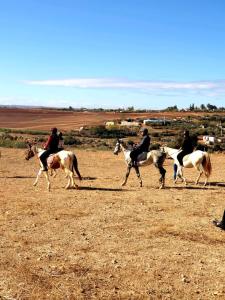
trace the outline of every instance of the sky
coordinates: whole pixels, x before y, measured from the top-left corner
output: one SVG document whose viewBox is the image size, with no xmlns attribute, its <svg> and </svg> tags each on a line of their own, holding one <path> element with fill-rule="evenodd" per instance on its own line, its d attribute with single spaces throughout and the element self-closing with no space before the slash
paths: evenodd
<svg viewBox="0 0 225 300">
<path fill-rule="evenodd" d="M 83 0 L 0 0 L 0 105 L 27 105 L 56 107 L 125 108 L 133 106 L 137 109 L 160 109 L 176 105 L 180 108 L 186 108 L 193 103 L 197 105 L 210 103 L 219 107 L 225 105 L 225 0 Z"/>
</svg>

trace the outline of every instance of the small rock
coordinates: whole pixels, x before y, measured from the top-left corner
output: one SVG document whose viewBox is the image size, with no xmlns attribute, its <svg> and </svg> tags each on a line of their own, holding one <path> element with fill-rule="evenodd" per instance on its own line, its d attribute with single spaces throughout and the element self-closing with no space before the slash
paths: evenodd
<svg viewBox="0 0 225 300">
<path fill-rule="evenodd" d="M 115 259 L 113 260 L 112 261 L 113 264 L 117 264 L 119 262 Z"/>
<path fill-rule="evenodd" d="M 187 277 L 186 275 L 182 274 L 181 277 L 182 282 L 187 283 L 191 282 L 190 281 Z"/>
</svg>

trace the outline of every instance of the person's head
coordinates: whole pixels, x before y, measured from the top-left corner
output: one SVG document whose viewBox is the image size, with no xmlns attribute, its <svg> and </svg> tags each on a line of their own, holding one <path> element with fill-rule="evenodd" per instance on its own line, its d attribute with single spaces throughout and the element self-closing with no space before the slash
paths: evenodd
<svg viewBox="0 0 225 300">
<path fill-rule="evenodd" d="M 189 130 L 185 130 L 184 133 L 184 137 L 189 137 Z"/>
<path fill-rule="evenodd" d="M 57 129 L 58 128 L 55 127 L 51 128 L 51 132 L 52 134 L 56 134 L 57 133 Z"/>
<path fill-rule="evenodd" d="M 59 132 L 58 135 L 59 139 L 62 139 L 62 132 Z"/>
<path fill-rule="evenodd" d="M 149 129 L 145 128 L 143 129 L 142 130 L 142 136 L 146 136 L 148 134 L 148 130 Z"/>
</svg>

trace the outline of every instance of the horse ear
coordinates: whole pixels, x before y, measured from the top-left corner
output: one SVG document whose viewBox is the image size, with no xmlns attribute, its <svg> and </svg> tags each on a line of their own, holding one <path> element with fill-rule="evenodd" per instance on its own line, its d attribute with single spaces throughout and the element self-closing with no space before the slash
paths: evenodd
<svg viewBox="0 0 225 300">
<path fill-rule="evenodd" d="M 28 141 L 26 141 L 27 146 L 30 150 L 32 146 L 30 142 Z"/>
</svg>

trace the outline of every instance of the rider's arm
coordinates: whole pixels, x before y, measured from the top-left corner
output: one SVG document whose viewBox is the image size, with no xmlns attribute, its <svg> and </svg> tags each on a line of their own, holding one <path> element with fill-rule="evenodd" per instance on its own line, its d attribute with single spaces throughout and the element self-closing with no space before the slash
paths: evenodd
<svg viewBox="0 0 225 300">
<path fill-rule="evenodd" d="M 49 137 L 45 145 L 44 146 L 45 151 L 46 150 L 51 142 L 52 140 L 52 136 L 49 136 Z"/>
<path fill-rule="evenodd" d="M 137 149 L 142 147 L 142 146 L 145 142 L 145 138 L 144 138 L 139 142 L 141 143 L 137 144 L 135 148 Z"/>
</svg>

